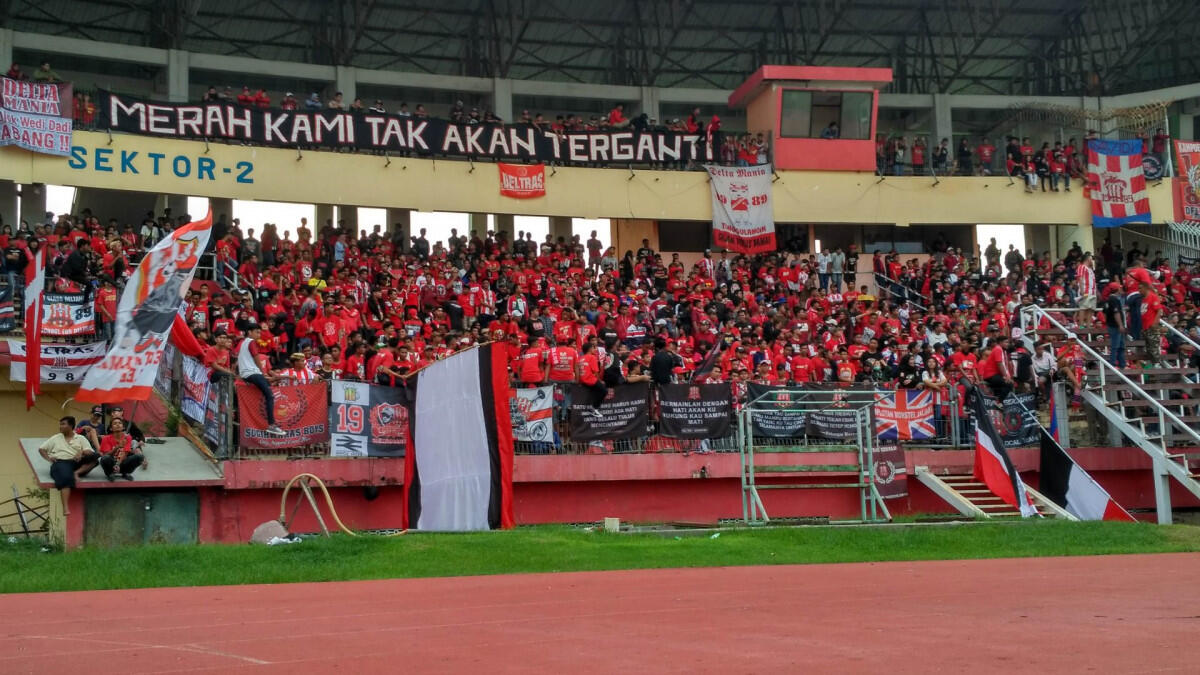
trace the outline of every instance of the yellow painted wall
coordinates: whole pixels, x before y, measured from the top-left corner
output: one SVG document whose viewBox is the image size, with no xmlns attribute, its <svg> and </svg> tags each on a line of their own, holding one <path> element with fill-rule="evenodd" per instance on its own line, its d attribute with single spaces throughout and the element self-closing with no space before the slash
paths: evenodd
<svg viewBox="0 0 1200 675">
<path fill-rule="evenodd" d="M 90 406 L 72 402 L 63 409 L 62 404 L 77 388 L 58 387 L 51 385 L 43 385 L 43 393 L 32 410 L 25 411 L 24 383 L 13 382 L 5 372 L 0 378 L 0 408 L 2 412 L 4 433 L 0 437 L 0 502 L 11 498 L 14 486 L 21 495 L 36 485 L 32 472 L 20 448 L 19 438 L 47 437 L 57 432 L 58 418 L 71 414 L 78 419 L 85 419 L 89 413 Z M 6 529 L 17 524 L 14 517 L 2 521 Z M 57 493 L 51 490 L 51 502 L 54 507 L 59 504 Z"/>
<path fill-rule="evenodd" d="M 0 148 L 0 179 L 171 194 L 280 201 L 527 215 L 656 219 L 711 220 L 709 187 L 704 172 L 635 170 L 633 177 L 624 169 L 548 168 L 546 197 L 518 200 L 499 196 L 496 165 L 458 161 L 391 158 L 359 154 L 288 150 L 169 140 L 129 135 L 75 132 L 74 141 L 80 160 L 29 153 L 12 147 Z M 1019 183 L 1010 186 L 1007 178 L 944 178 L 937 186 L 927 177 L 890 177 L 881 182 L 871 173 L 783 171 L 774 185 L 775 219 L 780 222 L 913 224 L 1011 223 L 1024 224 L 1081 224 L 1079 242 L 1086 247 L 1090 242 L 1090 209 L 1081 192 L 1025 194 Z M 1167 185 L 1150 187 L 1152 210 L 1161 219 L 1171 212 L 1171 193 Z M 212 176 L 197 177 L 197 165 L 210 162 Z M 156 176 L 151 153 L 160 157 Z"/>
</svg>

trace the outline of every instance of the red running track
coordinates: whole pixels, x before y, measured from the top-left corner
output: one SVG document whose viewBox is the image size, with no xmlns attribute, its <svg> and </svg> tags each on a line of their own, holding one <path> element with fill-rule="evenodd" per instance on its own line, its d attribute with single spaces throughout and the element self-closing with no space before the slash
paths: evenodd
<svg viewBox="0 0 1200 675">
<path fill-rule="evenodd" d="M 1200 619 L 1200 554 L 659 570 L 301 584 L 11 595 L 0 598 L 0 673 L 72 673 L 94 675 L 160 672 L 344 672 L 348 673 L 511 672 L 577 673 L 598 672 L 1003 672 L 1198 672 L 1192 645 Z"/>
</svg>

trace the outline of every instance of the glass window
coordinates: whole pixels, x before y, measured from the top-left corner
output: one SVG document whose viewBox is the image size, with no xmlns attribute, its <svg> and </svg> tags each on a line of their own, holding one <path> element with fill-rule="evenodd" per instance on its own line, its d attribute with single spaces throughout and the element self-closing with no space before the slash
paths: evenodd
<svg viewBox="0 0 1200 675">
<path fill-rule="evenodd" d="M 873 101 L 873 92 L 846 92 L 842 94 L 840 124 L 841 130 L 840 137 L 844 139 L 861 140 L 870 139 L 871 116 Z"/>
<path fill-rule="evenodd" d="M 810 123 L 812 103 L 812 91 L 784 90 L 782 94 L 780 133 L 781 137 L 805 138 L 810 136 Z"/>
<path fill-rule="evenodd" d="M 854 140 L 865 140 L 871 138 L 870 132 L 873 103 L 873 92 L 840 92 L 785 90 L 782 94 L 780 137 L 801 138 L 836 138 Z"/>
</svg>

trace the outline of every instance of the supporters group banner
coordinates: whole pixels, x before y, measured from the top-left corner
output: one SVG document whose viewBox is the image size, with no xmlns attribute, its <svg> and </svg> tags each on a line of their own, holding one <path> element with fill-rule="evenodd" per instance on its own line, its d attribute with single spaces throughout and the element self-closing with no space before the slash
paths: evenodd
<svg viewBox="0 0 1200 675">
<path fill-rule="evenodd" d="M 82 293 L 48 293 L 44 294 L 42 317 L 42 336 L 72 336 L 92 334 L 95 330 L 94 303 L 85 301 Z"/>
<path fill-rule="evenodd" d="M 82 381 L 88 369 L 104 356 L 106 346 L 103 341 L 89 344 L 41 344 L 40 379 L 41 383 L 76 384 Z M 17 340 L 8 340 L 11 359 L 11 380 L 25 383 L 27 376 L 26 367 L 27 363 L 26 342 Z"/>
<path fill-rule="evenodd" d="M 608 164 L 675 162 L 691 160 L 713 161 L 712 147 L 701 135 L 661 131 L 614 130 L 559 133 L 525 124 L 459 124 L 440 119 L 332 110 L 295 111 L 249 108 L 229 103 L 172 104 L 151 102 L 101 91 L 97 97 L 104 125 L 113 130 L 168 138 L 233 140 L 278 147 L 351 147 L 366 150 L 389 150 L 436 156 L 483 157 L 512 161 L 561 161 Z"/>
<path fill-rule="evenodd" d="M 15 307 L 13 301 L 13 290 L 11 286 L 6 286 L 0 289 L 0 332 L 10 332 L 14 330 L 16 325 L 16 318 Z"/>
<path fill-rule="evenodd" d="M 182 371 L 180 398 L 181 413 L 192 422 L 201 425 L 206 422 L 208 401 L 212 384 L 212 369 L 204 365 L 200 360 L 184 355 L 182 359 Z"/>
<path fill-rule="evenodd" d="M 326 384 L 322 382 L 308 384 L 273 387 L 275 415 L 278 426 L 286 433 L 282 436 L 274 436 L 266 433 L 267 423 L 263 396 L 260 390 L 245 382 L 238 382 L 236 388 L 240 429 L 240 446 L 252 449 L 266 449 L 289 448 L 325 443 L 331 441 L 328 422 L 329 398 Z"/>
<path fill-rule="evenodd" d="M 1175 220 L 1179 222 L 1187 222 L 1200 225 L 1200 142 L 1176 140 L 1175 146 L 1179 176 L 1173 179 Z"/>
<path fill-rule="evenodd" d="M 79 401 L 95 403 L 112 403 L 129 400 L 144 400 L 149 397 L 173 325 L 211 232 L 211 213 L 203 219 L 190 223 L 174 231 L 148 251 L 129 279 L 118 303 L 114 338 L 109 353 L 88 372 L 76 397 Z"/>
<path fill-rule="evenodd" d="M 545 195 L 545 172 L 543 164 L 530 165 L 514 164 L 499 162 L 497 166 L 500 180 L 500 195 L 508 197 L 521 199 L 541 197 Z"/>
<path fill-rule="evenodd" d="M 1027 423 L 1028 411 L 1036 409 L 1036 396 L 1030 392 L 1021 394 L 1010 394 L 1003 402 L 1003 409 L 990 416 L 1005 449 L 1036 446 L 1039 442 L 1040 425 Z M 974 408 L 968 408 L 969 427 L 976 427 Z M 987 406 L 994 407 L 994 399 L 979 393 L 985 400 Z"/>
<path fill-rule="evenodd" d="M 705 165 L 710 181 L 712 200 L 712 235 L 714 245 L 738 253 L 752 254 L 776 251 L 775 229 L 771 199 L 773 170 L 771 164 L 751 167 L 728 167 Z"/>
<path fill-rule="evenodd" d="M 328 415 L 330 428 L 330 455 L 337 457 L 397 457 L 404 456 L 407 436 L 408 412 L 404 399 L 405 389 L 336 379 L 331 386 L 332 397 Z"/>
<path fill-rule="evenodd" d="M 1150 205 L 1142 159 L 1143 145 L 1141 140 L 1090 140 L 1087 147 L 1088 163 L 1088 182 L 1092 204 L 1093 226 L 1100 228 L 1111 228 L 1133 223 L 1151 223 Z"/>
<path fill-rule="evenodd" d="M 69 156 L 72 136 L 73 98 L 72 85 L 64 83 L 46 83 L 0 78 L 0 145 L 14 145 L 30 151 L 62 156 Z"/>
</svg>

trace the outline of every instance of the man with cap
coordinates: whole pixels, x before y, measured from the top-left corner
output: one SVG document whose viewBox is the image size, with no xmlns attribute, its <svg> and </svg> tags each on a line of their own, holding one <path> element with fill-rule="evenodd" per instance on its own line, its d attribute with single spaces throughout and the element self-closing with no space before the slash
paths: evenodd
<svg viewBox="0 0 1200 675">
<path fill-rule="evenodd" d="M 1110 339 L 1110 364 L 1123 369 L 1127 366 L 1126 357 L 1125 331 L 1126 327 L 1124 311 L 1124 304 L 1121 293 L 1121 285 L 1115 281 L 1109 283 L 1102 292 L 1103 303 L 1103 314 L 1107 331 Z"/>
<path fill-rule="evenodd" d="M 248 323 L 246 329 L 247 338 L 243 339 L 237 350 L 237 367 L 238 375 L 244 380 L 259 389 L 262 393 L 264 402 L 267 426 L 264 430 L 268 435 L 283 436 L 287 434 L 277 425 L 274 410 L 274 395 L 267 377 L 263 373 L 258 364 L 258 355 L 256 343 L 261 336 L 261 326 L 256 323 Z"/>
<path fill-rule="evenodd" d="M 83 437 L 91 443 L 93 450 L 98 450 L 100 446 L 100 437 L 105 434 L 105 427 L 103 417 L 103 406 L 97 405 L 91 409 L 90 419 L 86 420 L 81 420 L 75 428 L 75 433 Z"/>
</svg>

